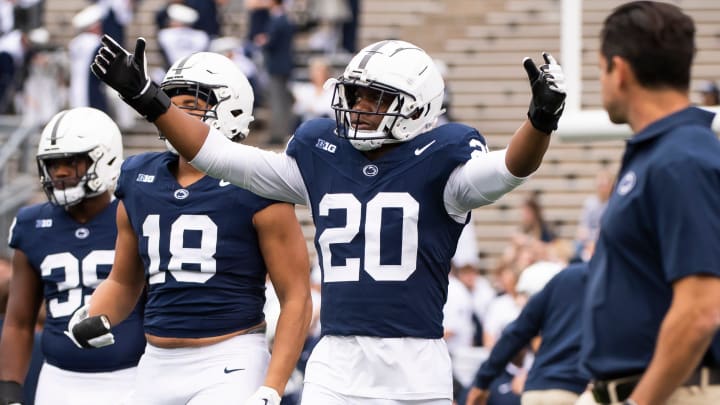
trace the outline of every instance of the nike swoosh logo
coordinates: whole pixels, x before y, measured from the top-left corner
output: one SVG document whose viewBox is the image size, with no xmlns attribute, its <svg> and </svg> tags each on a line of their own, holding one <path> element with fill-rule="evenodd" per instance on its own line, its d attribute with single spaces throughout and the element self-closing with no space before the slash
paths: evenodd
<svg viewBox="0 0 720 405">
<path fill-rule="evenodd" d="M 437 141 L 435 140 L 434 140 L 429 143 L 421 148 L 417 148 L 414 152 L 415 155 L 417 156 L 421 154 L 428 148 Z"/>
<path fill-rule="evenodd" d="M 225 187 L 231 184 L 230 182 L 224 180 L 220 180 L 219 182 L 219 186 L 221 187 Z"/>
<path fill-rule="evenodd" d="M 244 370 L 244 368 L 230 369 L 229 369 L 226 367 L 225 366 L 224 373 L 227 374 L 232 373 L 238 371 Z"/>
</svg>

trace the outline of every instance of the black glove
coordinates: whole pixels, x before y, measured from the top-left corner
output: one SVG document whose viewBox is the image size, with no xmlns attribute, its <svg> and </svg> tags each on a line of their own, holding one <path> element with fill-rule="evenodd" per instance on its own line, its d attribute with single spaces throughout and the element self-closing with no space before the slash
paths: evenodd
<svg viewBox="0 0 720 405">
<path fill-rule="evenodd" d="M 130 53 L 108 35 L 104 35 L 102 39 L 102 45 L 90 67 L 92 72 L 101 80 L 119 93 L 124 101 L 152 123 L 161 115 L 167 111 L 171 103 L 169 97 L 153 82 L 149 78 L 147 74 L 147 66 L 145 56 L 145 39 L 141 37 L 137 39 L 134 55 Z"/>
<path fill-rule="evenodd" d="M 68 324 L 68 330 L 64 332 L 73 342 L 79 348 L 98 348 L 114 344 L 114 336 L 111 331 L 111 326 L 108 318 L 104 315 L 100 315 L 89 317 L 88 314 L 89 305 L 86 304 L 75 311 Z"/>
<path fill-rule="evenodd" d="M 565 89 L 564 74 L 561 67 L 549 53 L 543 52 L 543 57 L 546 63 L 538 67 L 531 58 L 527 57 L 523 60 L 523 65 L 526 71 L 531 85 L 532 93 L 532 97 L 529 108 L 528 117 L 534 128 L 549 135 L 556 128 L 565 106 L 566 91 Z"/>
<path fill-rule="evenodd" d="M 24 394 L 22 385 L 14 381 L 0 381 L 0 405 L 11 405 L 24 404 Z"/>
</svg>

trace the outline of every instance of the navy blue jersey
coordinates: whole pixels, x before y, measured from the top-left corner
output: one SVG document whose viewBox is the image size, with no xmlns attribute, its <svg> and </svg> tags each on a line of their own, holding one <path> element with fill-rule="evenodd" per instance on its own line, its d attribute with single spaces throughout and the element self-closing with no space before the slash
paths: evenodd
<svg viewBox="0 0 720 405">
<path fill-rule="evenodd" d="M 87 223 L 81 224 L 68 215 L 64 208 L 47 203 L 21 208 L 17 215 L 10 237 L 9 246 L 20 250 L 26 255 L 31 266 L 41 279 L 46 306 L 47 316 L 42 334 L 44 354 L 48 363 L 65 370 L 84 372 L 97 372 L 110 371 L 136 366 L 144 350 L 145 340 L 142 328 L 142 305 L 138 305 L 126 320 L 113 328 L 116 344 L 98 349 L 86 350 L 78 349 L 64 333 L 70 318 L 75 311 L 86 303 L 99 283 L 107 277 L 112 267 L 117 233 L 115 216 L 118 201 L 114 201 L 99 214 Z"/>
<path fill-rule="evenodd" d="M 378 159 L 370 161 L 347 141 L 334 135 L 335 122 L 326 118 L 303 123 L 288 146 L 287 153 L 296 159 L 309 195 L 309 204 L 316 228 L 315 243 L 323 273 L 321 318 L 323 335 L 353 335 L 387 337 L 441 338 L 443 334 L 442 309 L 447 297 L 448 274 L 459 236 L 465 224 L 454 221 L 445 210 L 443 193 L 451 171 L 485 148 L 484 139 L 475 129 L 458 124 L 445 125 L 396 146 Z"/>
<path fill-rule="evenodd" d="M 145 331 L 153 335 L 165 337 L 196 338 L 222 335 L 257 325 L 264 320 L 264 313 L 266 268 L 252 221 L 254 214 L 274 203 L 223 181 L 207 176 L 185 188 L 179 185 L 168 166 L 178 163 L 178 157 L 170 152 L 143 154 L 131 157 L 123 163 L 116 194 L 122 200 L 133 228 L 138 236 L 140 254 L 148 280 L 148 298 L 145 311 Z"/>
</svg>

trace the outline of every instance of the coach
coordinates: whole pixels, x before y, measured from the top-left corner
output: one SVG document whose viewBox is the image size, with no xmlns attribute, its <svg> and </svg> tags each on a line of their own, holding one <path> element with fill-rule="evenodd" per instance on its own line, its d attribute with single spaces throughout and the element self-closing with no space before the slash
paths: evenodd
<svg viewBox="0 0 720 405">
<path fill-rule="evenodd" d="M 670 405 L 720 404 L 720 340 L 716 335 L 720 321 L 720 142 L 710 128 L 714 115 L 691 106 L 688 93 L 692 61 L 695 53 L 695 22 L 674 5 L 648 1 L 636 1 L 619 6 L 606 19 L 601 32 L 600 75 L 603 104 L 612 122 L 629 124 L 635 134 L 627 143 L 616 185 L 601 223 L 599 241 L 590 264 L 588 292 L 583 309 L 583 337 L 580 357 L 581 367 L 593 377 L 592 392 L 595 402 L 606 404 Z"/>
</svg>

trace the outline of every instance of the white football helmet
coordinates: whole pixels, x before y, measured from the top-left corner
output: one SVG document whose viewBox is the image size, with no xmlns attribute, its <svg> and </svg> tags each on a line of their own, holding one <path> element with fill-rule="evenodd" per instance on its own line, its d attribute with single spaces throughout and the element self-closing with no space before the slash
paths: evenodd
<svg viewBox="0 0 720 405">
<path fill-rule="evenodd" d="M 352 58 L 341 77 L 327 82 L 336 86 L 332 106 L 336 113 L 337 135 L 348 138 L 358 150 L 373 150 L 384 144 L 407 141 L 433 128 L 442 112 L 442 107 L 444 92 L 444 81 L 433 60 L 424 50 L 410 43 L 397 40 L 386 40 L 367 46 Z M 355 102 L 355 92 L 358 87 L 364 87 L 380 92 L 379 100 L 390 94 L 394 99 L 386 112 L 375 111 L 371 112 L 353 110 Z M 351 122 L 351 113 L 381 115 L 385 116 L 377 128 L 370 131 L 357 129 L 359 122 Z"/>
<path fill-rule="evenodd" d="M 123 149 L 120 130 L 110 117 L 100 110 L 87 107 L 81 107 L 59 112 L 51 119 L 42 132 L 38 147 L 37 160 L 41 184 L 50 202 L 57 205 L 67 207 L 74 205 L 87 198 L 99 195 L 114 188 L 119 175 L 123 157 Z M 64 158 L 84 158 L 88 160 L 87 170 L 83 175 L 72 178 L 53 178 L 49 170 L 50 160 Z"/>
<path fill-rule="evenodd" d="M 233 61 L 220 54 L 208 52 L 200 52 L 178 60 L 170 67 L 163 80 L 161 87 L 171 98 L 176 95 L 192 95 L 196 97 L 196 107 L 198 98 L 205 101 L 210 108 L 203 109 L 202 119 L 210 126 L 219 130 L 228 138 L 235 141 L 239 141 L 245 138 L 249 131 L 249 125 L 254 119 L 253 114 L 254 93 L 245 75 Z"/>
</svg>

